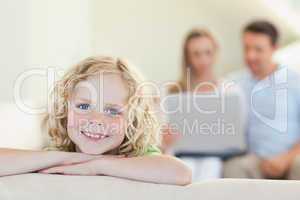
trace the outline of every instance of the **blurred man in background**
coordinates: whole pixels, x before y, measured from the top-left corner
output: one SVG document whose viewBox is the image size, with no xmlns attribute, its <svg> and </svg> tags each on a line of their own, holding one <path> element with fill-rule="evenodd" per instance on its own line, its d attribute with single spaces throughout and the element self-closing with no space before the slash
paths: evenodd
<svg viewBox="0 0 300 200">
<path fill-rule="evenodd" d="M 284 178 L 291 179 L 300 179 L 300 76 L 295 72 L 285 66 L 279 65 L 273 62 L 272 57 L 278 46 L 278 42 L 279 34 L 277 28 L 272 24 L 266 21 L 256 21 L 247 25 L 243 32 L 244 58 L 247 65 L 247 71 L 233 80 L 241 86 L 245 93 L 247 101 L 248 111 L 247 137 L 248 141 L 248 152 L 246 155 L 233 158 L 226 161 L 224 165 L 224 177 L 231 178 L 263 178 L 280 179 Z"/>
</svg>

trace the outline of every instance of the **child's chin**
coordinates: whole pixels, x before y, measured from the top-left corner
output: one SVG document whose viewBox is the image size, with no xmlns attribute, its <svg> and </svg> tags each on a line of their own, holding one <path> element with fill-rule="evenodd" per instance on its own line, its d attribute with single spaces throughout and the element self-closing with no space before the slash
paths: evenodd
<svg viewBox="0 0 300 200">
<path fill-rule="evenodd" d="M 106 151 L 107 150 L 102 150 L 98 148 L 97 149 L 95 148 L 96 149 L 86 147 L 84 146 L 79 146 L 79 149 L 81 153 L 89 154 L 94 155 L 100 155 L 105 153 Z"/>
</svg>

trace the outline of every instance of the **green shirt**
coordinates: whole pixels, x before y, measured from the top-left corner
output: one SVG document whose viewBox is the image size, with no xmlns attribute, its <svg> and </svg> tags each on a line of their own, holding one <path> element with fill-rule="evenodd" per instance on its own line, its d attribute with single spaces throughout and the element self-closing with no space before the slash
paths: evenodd
<svg viewBox="0 0 300 200">
<path fill-rule="evenodd" d="M 153 155 L 161 155 L 161 152 L 159 148 L 155 146 L 150 146 L 146 151 L 144 155 L 144 156 Z"/>
</svg>

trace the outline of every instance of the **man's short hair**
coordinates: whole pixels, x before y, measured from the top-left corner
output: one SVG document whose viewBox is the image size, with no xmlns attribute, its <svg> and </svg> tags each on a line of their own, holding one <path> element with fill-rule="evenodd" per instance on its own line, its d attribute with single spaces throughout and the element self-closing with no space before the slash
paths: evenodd
<svg viewBox="0 0 300 200">
<path fill-rule="evenodd" d="M 279 32 L 275 25 L 267 21 L 261 20 L 257 21 L 254 21 L 245 26 L 243 33 L 250 32 L 254 33 L 263 34 L 269 36 L 271 41 L 272 45 L 277 45 L 279 37 Z"/>
</svg>

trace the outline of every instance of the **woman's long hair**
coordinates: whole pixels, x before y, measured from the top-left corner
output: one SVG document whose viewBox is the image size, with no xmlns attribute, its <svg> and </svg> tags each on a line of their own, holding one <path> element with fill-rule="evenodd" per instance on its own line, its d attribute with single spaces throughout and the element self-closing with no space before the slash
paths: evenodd
<svg viewBox="0 0 300 200">
<path fill-rule="evenodd" d="M 186 85 L 190 83 L 190 81 L 192 69 L 189 63 L 188 58 L 188 44 L 192 39 L 204 37 L 210 39 L 213 43 L 215 47 L 216 51 L 218 48 L 218 44 L 215 38 L 212 34 L 212 33 L 205 29 L 197 28 L 195 28 L 190 31 L 189 31 L 184 40 L 183 45 L 182 55 L 181 68 L 181 73 L 178 81 L 173 85 L 169 88 L 169 93 L 173 93 L 186 92 L 188 89 L 188 85 Z"/>
</svg>

